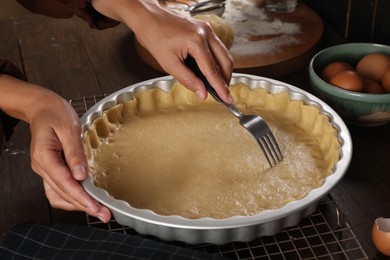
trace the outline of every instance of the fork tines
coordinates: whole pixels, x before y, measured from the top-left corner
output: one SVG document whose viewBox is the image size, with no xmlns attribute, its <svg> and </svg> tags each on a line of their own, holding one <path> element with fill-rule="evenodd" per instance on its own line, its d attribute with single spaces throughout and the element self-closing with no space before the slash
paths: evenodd
<svg viewBox="0 0 390 260">
<path fill-rule="evenodd" d="M 271 168 L 272 167 L 276 165 L 283 159 L 283 155 L 276 140 L 274 136 L 271 132 L 257 139 L 258 142 Z"/>
</svg>

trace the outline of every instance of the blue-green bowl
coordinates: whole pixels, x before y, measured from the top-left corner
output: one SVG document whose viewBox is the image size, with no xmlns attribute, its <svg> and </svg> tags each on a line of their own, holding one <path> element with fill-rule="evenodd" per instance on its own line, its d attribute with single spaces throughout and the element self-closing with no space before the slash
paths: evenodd
<svg viewBox="0 0 390 260">
<path fill-rule="evenodd" d="M 334 46 L 324 49 L 316 54 L 311 60 L 309 66 L 309 73 L 311 86 L 314 93 L 316 95 L 331 106 L 347 123 L 363 126 L 376 126 L 385 124 L 390 122 L 390 93 L 386 94 L 375 94 L 359 93 L 342 89 L 325 82 L 320 76 L 324 67 L 332 62 L 339 61 L 344 61 L 355 67 L 359 60 L 369 53 L 382 53 L 390 55 L 390 46 L 370 43 L 349 43 Z"/>
</svg>

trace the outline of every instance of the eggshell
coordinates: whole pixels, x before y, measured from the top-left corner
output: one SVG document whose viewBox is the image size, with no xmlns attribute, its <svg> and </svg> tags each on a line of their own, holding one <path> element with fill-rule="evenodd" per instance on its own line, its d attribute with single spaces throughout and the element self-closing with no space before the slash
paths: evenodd
<svg viewBox="0 0 390 260">
<path fill-rule="evenodd" d="M 376 94 L 381 94 L 385 93 L 385 91 L 381 84 L 376 81 L 369 79 L 365 79 L 364 82 L 364 91 L 365 93 Z"/>
<path fill-rule="evenodd" d="M 346 70 L 337 74 L 333 77 L 330 79 L 329 83 L 335 86 L 348 90 L 358 92 L 362 92 L 364 87 L 364 83 L 363 80 L 356 72 L 348 70 Z"/>
<path fill-rule="evenodd" d="M 321 76 L 325 81 L 329 82 L 329 80 L 337 74 L 343 71 L 348 70 L 353 70 L 353 67 L 349 64 L 345 62 L 338 61 L 328 64 L 322 71 Z"/>
<path fill-rule="evenodd" d="M 376 219 L 373 225 L 372 231 L 372 235 L 373 241 L 377 249 L 383 254 L 387 256 L 390 256 L 390 218 L 385 218 L 381 217 Z"/>
<path fill-rule="evenodd" d="M 381 82 L 382 86 L 387 93 L 390 93 L 390 67 L 385 73 L 383 77 Z"/>
<path fill-rule="evenodd" d="M 372 79 L 380 82 L 383 77 L 385 73 L 390 67 L 390 58 L 388 55 L 380 53 L 373 53 L 365 56 L 360 60 L 356 66 L 356 71 L 363 77 L 368 79 Z"/>
</svg>

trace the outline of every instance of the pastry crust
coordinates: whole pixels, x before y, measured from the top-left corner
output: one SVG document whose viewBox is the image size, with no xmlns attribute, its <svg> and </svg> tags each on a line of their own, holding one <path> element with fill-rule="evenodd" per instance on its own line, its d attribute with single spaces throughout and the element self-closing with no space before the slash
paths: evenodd
<svg viewBox="0 0 390 260">
<path fill-rule="evenodd" d="M 133 100 L 116 106 L 104 112 L 103 116 L 95 120 L 83 136 L 91 173 L 97 186 L 105 189 L 116 199 L 125 200 L 133 207 L 151 210 L 162 215 L 177 215 L 187 218 L 197 218 L 208 217 L 220 219 L 238 215 L 243 216 L 255 215 L 264 210 L 280 208 L 290 201 L 302 198 L 311 190 L 320 187 L 325 177 L 332 173 L 334 166 L 340 157 L 340 144 L 337 138 L 337 132 L 329 122 L 329 119 L 314 106 L 291 100 L 286 92 L 271 94 L 260 88 L 251 89 L 241 83 L 230 87 L 237 106 L 244 113 L 261 115 L 267 122 L 277 139 L 284 156 L 283 162 L 270 169 L 259 147 L 251 135 L 239 124 L 237 119 L 225 108 L 210 97 L 202 103 L 192 92 L 177 83 L 169 93 L 157 88 L 135 93 Z"/>
</svg>

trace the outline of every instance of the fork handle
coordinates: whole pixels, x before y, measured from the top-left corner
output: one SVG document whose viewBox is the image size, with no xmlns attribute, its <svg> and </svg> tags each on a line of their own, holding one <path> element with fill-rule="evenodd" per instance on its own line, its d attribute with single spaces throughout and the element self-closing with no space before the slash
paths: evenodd
<svg viewBox="0 0 390 260">
<path fill-rule="evenodd" d="M 205 86 L 207 91 L 219 102 L 225 105 L 226 106 L 227 105 L 221 98 L 214 89 L 201 71 L 198 66 L 195 59 L 190 55 L 188 55 L 184 62 L 187 67 L 191 69 L 191 70 L 197 77 L 201 79 Z"/>
</svg>

